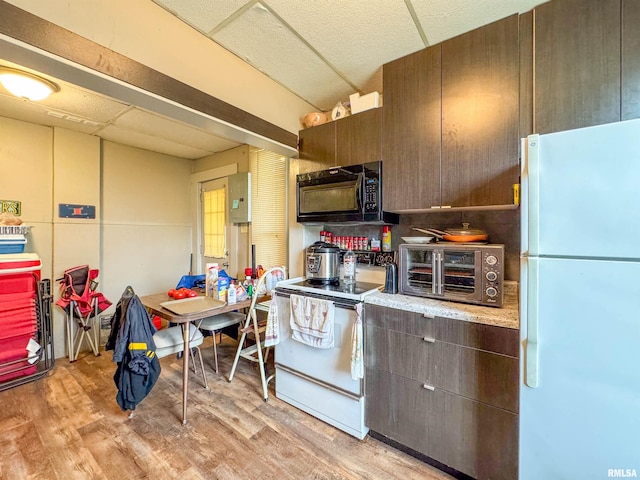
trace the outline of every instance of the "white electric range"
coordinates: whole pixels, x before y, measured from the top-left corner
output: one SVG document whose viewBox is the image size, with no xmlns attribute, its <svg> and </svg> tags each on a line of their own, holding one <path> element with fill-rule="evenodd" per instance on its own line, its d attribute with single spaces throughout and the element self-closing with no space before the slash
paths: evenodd
<svg viewBox="0 0 640 480">
<path fill-rule="evenodd" d="M 311 285 L 301 278 L 279 282 L 275 290 L 280 326 L 280 341 L 275 348 L 276 378 L 276 397 L 360 439 L 364 438 L 369 431 L 364 422 L 364 407 L 365 403 L 363 379 L 352 379 L 351 374 L 351 360 L 354 327 L 357 317 L 357 305 L 361 303 L 365 297 L 380 290 L 383 285 L 366 282 L 356 282 L 355 286 L 347 287 L 341 282 L 334 285 Z M 334 347 L 327 349 L 316 348 L 299 342 L 291 338 L 290 315 L 290 298 L 292 294 L 332 301 L 334 302 Z"/>
</svg>

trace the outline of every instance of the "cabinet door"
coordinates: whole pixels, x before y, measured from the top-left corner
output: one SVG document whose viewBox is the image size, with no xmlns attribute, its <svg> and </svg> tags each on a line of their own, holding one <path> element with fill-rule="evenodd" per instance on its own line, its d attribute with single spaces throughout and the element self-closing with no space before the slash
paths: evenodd
<svg viewBox="0 0 640 480">
<path fill-rule="evenodd" d="M 519 19 L 519 42 L 520 68 L 519 72 L 520 80 L 519 93 L 520 91 L 519 115 L 520 121 L 518 138 L 522 138 L 534 133 L 533 116 L 533 29 L 534 19 L 533 10 L 521 15 Z"/>
<path fill-rule="evenodd" d="M 433 337 L 435 330 L 434 323 L 436 318 L 432 316 L 426 316 L 419 313 L 391 308 L 378 305 L 366 304 L 364 309 L 365 317 L 365 324 L 385 329 L 393 330 L 412 335 L 423 337 Z M 447 319 L 439 319 L 440 323 Z"/>
<path fill-rule="evenodd" d="M 621 0 L 564 0 L 545 3 L 535 9 L 535 131 L 542 134 L 620 121 L 620 68 Z M 637 29 L 637 25 L 632 25 L 632 30 Z"/>
<path fill-rule="evenodd" d="M 420 383 L 386 372 L 374 369 L 367 369 L 365 379 L 365 422 L 370 429 L 419 452 L 436 459 L 442 456 L 441 449 L 442 432 L 438 430 L 441 424 L 440 420 L 443 410 L 442 393 L 427 389 Z"/>
<path fill-rule="evenodd" d="M 436 342 L 430 337 L 420 337 L 413 335 L 409 335 L 392 330 L 383 329 L 367 325 L 365 329 L 365 337 L 366 351 L 365 363 L 366 367 L 385 371 L 433 386 L 435 382 L 441 355 L 441 342 Z"/>
<path fill-rule="evenodd" d="M 519 330 L 503 327 L 459 320 L 439 316 L 434 318 L 434 336 L 444 342 L 460 345 L 513 357 L 519 357 Z"/>
<path fill-rule="evenodd" d="M 299 152 L 300 164 L 299 173 L 304 173 L 322 170 L 335 166 L 336 152 L 336 131 L 335 122 L 330 122 L 325 124 L 305 129 L 299 132 Z"/>
<path fill-rule="evenodd" d="M 518 478 L 518 415 L 456 395 L 445 392 L 440 392 L 443 397 L 443 414 L 441 418 L 442 424 L 437 430 L 442 432 L 442 456 L 439 461 L 479 480 L 512 480 Z"/>
<path fill-rule="evenodd" d="M 640 29 L 640 3 L 636 0 L 623 0 L 622 29 L 622 120 L 628 120 L 640 117 Z"/>
<path fill-rule="evenodd" d="M 504 205 L 513 203 L 512 185 L 518 182 L 519 73 L 518 16 L 514 15 L 446 41 L 442 45 L 442 204 L 454 207 Z"/>
<path fill-rule="evenodd" d="M 336 164 L 342 166 L 355 165 L 382 160 L 382 109 L 376 108 L 340 119 L 336 122 Z"/>
<path fill-rule="evenodd" d="M 436 386 L 449 392 L 454 393 L 516 413 L 518 412 L 519 362 L 517 358 L 500 355 L 489 352 L 447 343 L 441 343 L 442 361 L 441 377 Z"/>
<path fill-rule="evenodd" d="M 384 65 L 383 70 L 383 90 L 384 94 L 382 155 L 383 161 L 383 208 L 388 211 L 396 211 L 406 209 L 422 209 L 441 205 L 440 178 L 441 105 L 440 61 L 441 52 L 439 44 Z"/>
</svg>

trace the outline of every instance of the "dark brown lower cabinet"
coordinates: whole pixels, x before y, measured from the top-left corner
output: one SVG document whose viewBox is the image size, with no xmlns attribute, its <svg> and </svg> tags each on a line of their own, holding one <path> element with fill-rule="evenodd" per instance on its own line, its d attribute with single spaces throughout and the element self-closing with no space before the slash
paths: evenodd
<svg viewBox="0 0 640 480">
<path fill-rule="evenodd" d="M 442 375 L 438 385 L 445 390 L 517 413 L 518 407 L 519 363 L 517 358 L 447 343 L 442 343 Z"/>
<path fill-rule="evenodd" d="M 366 383 L 368 391 L 375 392 L 375 400 L 367 398 L 366 409 L 366 423 L 369 428 L 416 451 L 423 453 L 436 459 L 442 455 L 442 434 L 439 420 L 442 416 L 443 411 L 442 396 L 439 392 L 432 391 L 424 387 L 423 383 L 384 371 L 375 369 L 366 369 Z"/>
<path fill-rule="evenodd" d="M 443 391 L 438 391 L 445 409 L 442 416 L 443 425 L 435 428 L 442 432 L 442 447 L 437 460 L 457 470 L 478 479 L 505 480 L 515 480 L 518 476 L 518 415 L 462 396 Z"/>
<path fill-rule="evenodd" d="M 519 336 L 516 330 L 415 313 L 373 305 L 365 305 L 365 367 L 366 423 L 371 430 L 454 469 L 478 479 L 516 479 L 518 464 L 518 436 Z"/>
</svg>

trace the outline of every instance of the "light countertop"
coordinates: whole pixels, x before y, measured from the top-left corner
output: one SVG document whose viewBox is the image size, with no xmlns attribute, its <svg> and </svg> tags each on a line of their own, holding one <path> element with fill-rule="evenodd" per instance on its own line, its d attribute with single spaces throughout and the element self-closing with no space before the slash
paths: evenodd
<svg viewBox="0 0 640 480">
<path fill-rule="evenodd" d="M 371 304 L 408 311 L 485 324 L 515 329 L 519 328 L 518 282 L 508 282 L 505 286 L 504 306 L 502 308 L 481 306 L 398 294 L 375 293 L 365 297 L 365 304 Z"/>
</svg>

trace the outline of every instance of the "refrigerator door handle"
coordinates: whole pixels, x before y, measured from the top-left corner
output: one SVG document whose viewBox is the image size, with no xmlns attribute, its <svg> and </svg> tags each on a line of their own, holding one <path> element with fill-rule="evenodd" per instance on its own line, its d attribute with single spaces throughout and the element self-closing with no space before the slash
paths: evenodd
<svg viewBox="0 0 640 480">
<path fill-rule="evenodd" d="M 526 200 L 521 206 L 522 211 L 526 213 L 526 217 L 521 220 L 525 226 L 522 233 L 527 236 L 522 240 L 522 247 L 521 252 L 530 255 L 539 255 L 540 251 L 540 182 L 541 182 L 539 169 L 540 161 L 540 141 L 538 133 L 529 136 L 527 140 L 526 159 L 523 169 L 523 175 L 525 179 L 521 188 L 521 196 Z"/>
<path fill-rule="evenodd" d="M 527 331 L 525 358 L 525 381 L 526 385 L 532 388 L 537 388 L 539 383 L 539 354 L 538 331 L 538 262 L 530 258 L 527 261 L 527 297 L 524 312 L 526 316 L 526 333 Z"/>
</svg>

